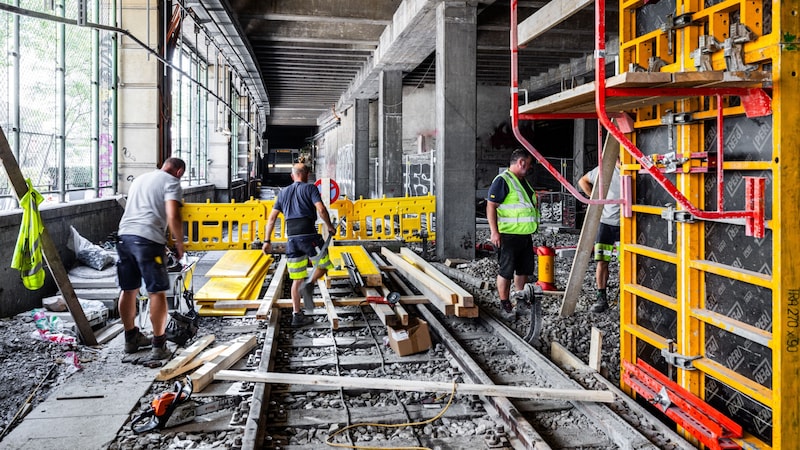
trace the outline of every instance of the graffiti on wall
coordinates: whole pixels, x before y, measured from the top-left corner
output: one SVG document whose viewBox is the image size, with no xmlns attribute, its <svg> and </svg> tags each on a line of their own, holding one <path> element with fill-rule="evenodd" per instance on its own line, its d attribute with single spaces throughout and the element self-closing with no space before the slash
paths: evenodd
<svg viewBox="0 0 800 450">
<path fill-rule="evenodd" d="M 414 196 L 435 195 L 434 174 L 434 160 L 433 153 L 429 153 L 409 155 L 404 155 L 404 169 L 403 174 L 404 194 L 408 196 Z"/>
</svg>

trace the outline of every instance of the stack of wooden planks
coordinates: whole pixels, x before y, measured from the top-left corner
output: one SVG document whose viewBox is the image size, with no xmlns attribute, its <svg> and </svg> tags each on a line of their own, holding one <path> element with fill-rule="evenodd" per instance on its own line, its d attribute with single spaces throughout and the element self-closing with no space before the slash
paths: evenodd
<svg viewBox="0 0 800 450">
<path fill-rule="evenodd" d="M 410 249 L 402 246 L 399 255 L 386 248 L 381 248 L 381 254 L 392 267 L 407 279 L 434 305 L 443 313 L 447 315 L 454 315 L 460 317 L 478 317 L 479 313 L 478 307 L 474 305 L 474 300 L 473 296 Z"/>
<path fill-rule="evenodd" d="M 191 372 L 190 378 L 193 386 L 193 392 L 200 392 L 213 381 L 215 374 L 221 370 L 228 369 L 254 348 L 257 342 L 256 336 L 242 336 L 228 343 L 211 348 L 207 348 L 215 341 L 215 335 L 208 335 L 199 339 L 183 350 L 163 367 L 156 376 L 157 381 L 166 381 Z"/>
<path fill-rule="evenodd" d="M 272 261 L 272 257 L 264 254 L 261 250 L 228 250 L 206 274 L 208 280 L 194 297 L 199 307 L 198 314 L 202 316 L 218 316 L 245 315 L 247 308 L 244 303 L 257 299 Z M 242 307 L 237 307 L 237 302 L 243 302 Z M 220 302 L 225 302 L 224 307 L 220 307 Z"/>
</svg>

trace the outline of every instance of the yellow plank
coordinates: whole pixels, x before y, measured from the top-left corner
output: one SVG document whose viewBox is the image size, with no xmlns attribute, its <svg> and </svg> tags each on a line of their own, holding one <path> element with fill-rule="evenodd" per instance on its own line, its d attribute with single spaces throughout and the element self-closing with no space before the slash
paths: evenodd
<svg viewBox="0 0 800 450">
<path fill-rule="evenodd" d="M 248 278 L 211 278 L 206 283 L 195 295 L 195 300 L 231 300 L 242 299 L 250 286 L 252 279 Z"/>
<path fill-rule="evenodd" d="M 363 279 L 366 286 L 380 286 L 382 282 L 380 271 L 363 246 L 337 246 L 329 247 L 329 252 L 334 268 L 330 270 L 326 276 L 330 279 L 347 279 L 349 276 L 342 260 L 342 253 L 347 252 L 352 256 L 357 268 Z"/>
<path fill-rule="evenodd" d="M 253 270 L 255 270 L 262 265 L 271 263 L 271 257 L 266 255 L 260 250 L 228 250 L 206 274 L 206 277 L 212 278 L 219 277 L 232 277 L 237 278 L 244 277 L 248 277 Z"/>
<path fill-rule="evenodd" d="M 224 316 L 243 316 L 246 314 L 247 308 L 235 309 L 216 309 L 210 306 L 202 305 L 198 310 L 198 314 L 201 316 L 213 316 L 217 317 Z"/>
</svg>

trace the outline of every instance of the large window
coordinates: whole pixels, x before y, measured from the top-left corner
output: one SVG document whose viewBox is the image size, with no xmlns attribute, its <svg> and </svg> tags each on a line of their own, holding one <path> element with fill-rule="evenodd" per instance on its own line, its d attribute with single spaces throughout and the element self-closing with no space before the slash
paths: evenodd
<svg viewBox="0 0 800 450">
<path fill-rule="evenodd" d="M 91 28 L 64 24 L 28 16 L 0 12 L 0 48 L 4 52 L 0 62 L 0 124 L 24 176 L 31 179 L 34 186 L 50 202 L 66 201 L 113 194 L 113 159 L 115 140 L 113 121 L 115 99 L 113 87 L 115 68 L 115 40 L 112 33 Z M 75 20 L 78 16 L 78 1 L 42 2 L 38 0 L 20 0 L 17 5 L 23 9 Z M 92 23 L 111 24 L 116 5 L 113 1 L 87 0 L 87 20 Z M 3 169 L 0 173 L 0 209 L 14 208 L 16 204 L 7 175 Z"/>
<path fill-rule="evenodd" d="M 172 143 L 173 153 L 185 161 L 187 165 L 185 174 L 181 180 L 190 184 L 200 184 L 206 182 L 207 178 L 208 110 L 208 92 L 200 86 L 208 86 L 208 65 L 187 47 L 181 47 L 175 54 L 173 64 L 189 76 L 184 76 L 177 72 L 173 78 L 173 94 Z"/>
</svg>

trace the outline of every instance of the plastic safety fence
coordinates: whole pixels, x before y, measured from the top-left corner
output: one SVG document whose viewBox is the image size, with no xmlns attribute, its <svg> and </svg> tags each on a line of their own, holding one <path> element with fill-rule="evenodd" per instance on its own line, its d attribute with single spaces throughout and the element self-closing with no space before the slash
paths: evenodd
<svg viewBox="0 0 800 450">
<path fill-rule="evenodd" d="M 185 203 L 182 209 L 185 229 L 188 236 L 185 246 L 186 250 L 199 251 L 240 249 L 248 249 L 254 240 L 256 231 L 265 228 L 268 209 L 262 203 L 207 203 Z"/>
<path fill-rule="evenodd" d="M 385 240 L 403 239 L 407 242 L 420 242 L 424 239 L 435 239 L 434 219 L 435 215 L 435 196 L 430 195 L 419 197 L 387 198 L 377 199 L 360 199 L 354 205 L 354 211 L 357 222 L 354 226 L 356 235 L 360 239 Z"/>
<path fill-rule="evenodd" d="M 365 240 L 402 239 L 408 242 L 420 242 L 423 238 L 431 240 L 436 239 L 433 227 L 435 212 L 435 196 L 375 199 L 361 199 L 354 203 L 346 199 L 339 199 L 328 208 L 333 221 L 343 221 L 334 240 Z M 188 237 L 184 248 L 193 251 L 239 249 L 248 249 L 254 240 L 265 240 L 267 219 L 274 204 L 273 200 L 250 200 L 243 203 L 186 203 L 182 209 Z M 272 242 L 286 242 L 284 216 L 280 213 L 270 238 Z"/>
</svg>

